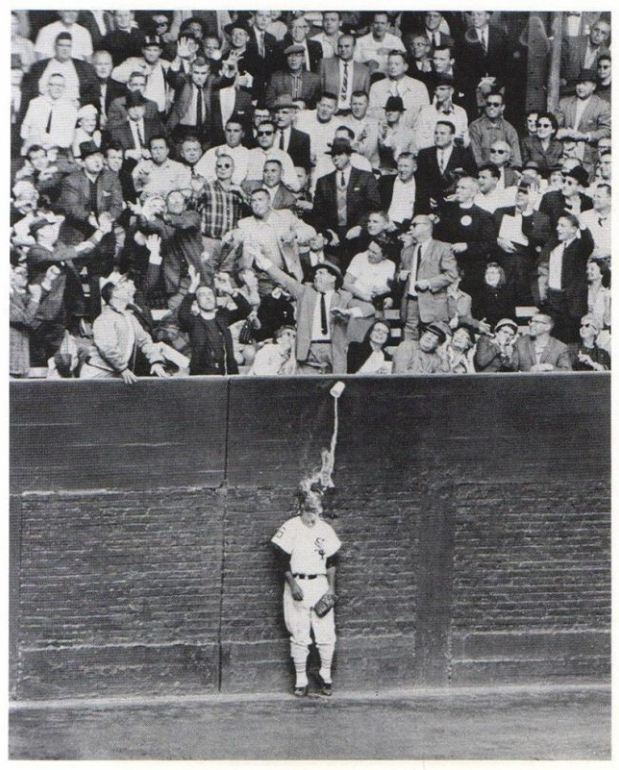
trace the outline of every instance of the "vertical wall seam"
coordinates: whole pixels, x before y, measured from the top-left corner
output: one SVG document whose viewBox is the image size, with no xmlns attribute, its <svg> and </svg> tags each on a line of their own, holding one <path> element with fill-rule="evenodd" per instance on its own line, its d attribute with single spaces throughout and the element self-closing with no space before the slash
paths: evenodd
<svg viewBox="0 0 619 770">
<path fill-rule="evenodd" d="M 229 447 L 230 423 L 231 380 L 227 377 L 226 398 L 226 414 L 224 440 L 224 456 L 223 479 L 221 487 L 221 496 L 223 497 L 222 514 L 220 583 L 220 597 L 218 631 L 218 680 L 217 691 L 222 692 L 223 647 L 222 642 L 223 607 L 225 583 L 226 543 L 226 527 L 228 511 L 228 453 Z"/>
</svg>

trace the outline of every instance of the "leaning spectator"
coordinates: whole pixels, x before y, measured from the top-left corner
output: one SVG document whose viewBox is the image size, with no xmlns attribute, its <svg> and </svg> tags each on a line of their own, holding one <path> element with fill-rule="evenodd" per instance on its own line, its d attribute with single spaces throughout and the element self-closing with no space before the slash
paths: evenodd
<svg viewBox="0 0 619 770">
<path fill-rule="evenodd" d="M 30 367 L 30 332 L 38 323 L 36 316 L 43 293 L 48 294 L 52 287 L 53 282 L 60 272 L 59 268 L 51 265 L 46 271 L 42 281 L 38 283 L 28 284 L 28 269 L 25 264 L 17 264 L 11 267 L 10 288 L 10 335 L 9 372 L 11 377 L 27 377 Z"/>
<path fill-rule="evenodd" d="M 150 364 L 150 373 L 160 377 L 169 377 L 164 367 L 164 360 L 157 346 L 129 308 L 133 301 L 135 293 L 135 286 L 132 280 L 123 277 L 115 283 L 108 280 L 101 289 L 101 297 L 106 303 L 101 313 L 95 320 L 93 327 L 94 350 L 87 363 L 84 363 L 80 371 L 80 379 L 99 379 L 120 378 L 126 384 L 134 384 L 138 379 L 133 370 L 135 366 L 135 356 L 138 349 L 146 356 Z"/>
<path fill-rule="evenodd" d="M 475 371 L 473 360 L 475 345 L 475 337 L 470 327 L 462 325 L 454 330 L 450 338 L 448 337 L 445 344 L 443 353 L 450 373 L 457 374 L 469 374 Z"/>
<path fill-rule="evenodd" d="M 282 326 L 273 334 L 273 343 L 268 343 L 258 350 L 248 374 L 264 376 L 282 375 L 289 376 L 297 374 L 297 364 L 295 354 L 296 330 L 294 326 Z"/>
</svg>

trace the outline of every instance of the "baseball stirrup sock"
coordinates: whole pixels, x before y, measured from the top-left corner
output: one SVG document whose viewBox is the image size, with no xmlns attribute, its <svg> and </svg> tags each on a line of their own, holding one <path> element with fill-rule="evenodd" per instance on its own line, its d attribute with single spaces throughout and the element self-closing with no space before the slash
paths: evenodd
<svg viewBox="0 0 619 770">
<path fill-rule="evenodd" d="M 297 647 L 292 650 L 292 658 L 295 666 L 296 682 L 296 687 L 303 687 L 308 684 L 307 673 L 307 659 L 309 651 L 306 649 L 301 649 Z"/>
<path fill-rule="evenodd" d="M 319 672 L 320 676 L 324 682 L 331 683 L 332 679 L 331 670 L 332 661 L 334 653 L 334 644 L 319 644 L 318 646 L 321 662 L 321 666 Z"/>
</svg>

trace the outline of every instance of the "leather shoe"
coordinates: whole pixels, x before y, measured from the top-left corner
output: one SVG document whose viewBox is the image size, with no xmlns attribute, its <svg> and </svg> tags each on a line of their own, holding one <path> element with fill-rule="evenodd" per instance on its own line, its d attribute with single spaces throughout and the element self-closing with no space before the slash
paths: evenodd
<svg viewBox="0 0 619 770">
<path fill-rule="evenodd" d="M 307 696 L 308 692 L 308 687 L 307 685 L 305 686 L 295 687 L 294 690 L 294 696 L 298 697 L 302 697 Z"/>
</svg>

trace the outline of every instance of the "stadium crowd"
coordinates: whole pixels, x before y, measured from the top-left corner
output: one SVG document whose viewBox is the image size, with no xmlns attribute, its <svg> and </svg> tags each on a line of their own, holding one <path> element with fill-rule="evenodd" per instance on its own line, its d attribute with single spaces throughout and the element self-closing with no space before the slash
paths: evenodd
<svg viewBox="0 0 619 770">
<path fill-rule="evenodd" d="M 604 371 L 610 368 L 611 44 L 609 15 L 565 13 L 558 106 L 527 108 L 527 80 L 536 64 L 547 68 L 551 48 L 541 19 L 531 13 L 518 36 L 506 32 L 507 15 L 488 12 L 322 12 L 120 11 L 12 11 L 10 372 L 12 377 L 119 378 L 130 384 L 139 376 L 258 374 Z"/>
</svg>

